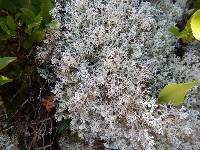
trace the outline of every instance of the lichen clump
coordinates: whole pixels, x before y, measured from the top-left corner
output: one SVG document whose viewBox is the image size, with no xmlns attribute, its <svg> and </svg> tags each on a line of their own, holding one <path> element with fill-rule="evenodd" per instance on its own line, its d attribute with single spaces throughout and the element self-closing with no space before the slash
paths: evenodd
<svg viewBox="0 0 200 150">
<path fill-rule="evenodd" d="M 15 137 L 11 138 L 7 135 L 2 133 L 0 133 L 0 149 L 3 150 L 18 150 L 18 146 L 17 148 L 18 144 L 17 139 Z"/>
<path fill-rule="evenodd" d="M 148 2 L 142 2 L 135 0 L 75 0 L 71 1 L 61 0 L 55 0 L 56 5 L 52 12 L 53 16 L 56 20 L 60 21 L 62 25 L 59 31 L 47 31 L 46 39 L 43 46 L 38 48 L 38 55 L 37 59 L 41 61 L 41 64 L 45 64 L 46 69 L 39 69 L 41 76 L 56 84 L 52 89 L 58 104 L 56 115 L 57 121 L 61 120 L 68 117 L 72 118 L 71 125 L 72 130 L 78 131 L 79 136 L 89 142 L 92 142 L 95 138 L 99 138 L 104 141 L 104 147 L 123 150 L 143 149 L 147 150 L 160 149 L 200 149 L 200 128 L 199 111 L 194 108 L 188 109 L 186 106 L 198 103 L 198 99 L 193 95 L 189 96 L 185 106 L 181 108 L 164 105 L 159 107 L 156 103 L 156 98 L 161 88 L 165 85 L 171 82 L 187 82 L 193 79 L 200 79 L 199 72 L 200 74 L 200 54 L 195 54 L 200 46 L 199 43 L 188 46 L 184 58 L 177 57 L 175 51 L 176 38 L 171 35 L 168 31 L 169 27 L 176 24 L 176 22 L 182 12 L 180 1 L 174 4 L 168 0 L 162 1 L 153 5 Z"/>
</svg>

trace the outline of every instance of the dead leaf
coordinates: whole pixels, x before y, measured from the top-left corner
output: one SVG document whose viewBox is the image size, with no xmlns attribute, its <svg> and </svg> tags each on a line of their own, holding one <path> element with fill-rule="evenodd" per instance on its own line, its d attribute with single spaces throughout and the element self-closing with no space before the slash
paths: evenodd
<svg viewBox="0 0 200 150">
<path fill-rule="evenodd" d="M 55 106 L 54 100 L 54 96 L 48 96 L 44 98 L 43 97 L 42 104 L 47 112 L 51 112 L 52 110 Z"/>
</svg>

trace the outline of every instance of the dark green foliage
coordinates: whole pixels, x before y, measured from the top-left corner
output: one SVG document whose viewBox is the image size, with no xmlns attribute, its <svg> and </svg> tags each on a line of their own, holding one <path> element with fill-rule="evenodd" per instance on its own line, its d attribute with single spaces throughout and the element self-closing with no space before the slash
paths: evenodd
<svg viewBox="0 0 200 150">
<path fill-rule="evenodd" d="M 49 13 L 52 8 L 53 8 L 53 4 L 51 0 L 0 0 L 0 45 L 5 45 L 10 42 L 13 38 L 15 38 L 18 44 L 18 45 L 17 49 L 21 49 L 21 47 L 26 48 L 24 49 L 31 48 L 34 43 L 38 43 L 42 41 L 44 37 L 44 32 L 43 30 L 47 24 L 51 22 L 51 17 Z"/>
<path fill-rule="evenodd" d="M 70 125 L 71 119 L 65 119 L 60 122 L 60 126 L 58 128 L 58 132 L 61 134 L 66 134 L 69 130 L 70 132 Z"/>
<path fill-rule="evenodd" d="M 44 32 L 43 31 L 39 31 L 35 30 L 36 31 L 33 31 L 30 37 L 30 40 L 33 42 L 41 42 L 43 40 L 44 36 Z"/>
<path fill-rule="evenodd" d="M 24 58 L 30 57 L 34 57 L 35 51 L 35 45 L 40 43 L 44 38 L 45 35 L 44 30 L 47 25 L 51 22 L 51 17 L 49 11 L 53 8 L 53 4 L 51 0 L 0 0 L 0 56 L 10 56 L 19 57 L 17 62 L 10 70 L 9 67 L 5 70 L 1 71 L 3 75 L 4 74 L 15 79 L 25 71 L 24 66 L 19 66 L 19 64 L 23 64 Z M 33 66 L 28 66 L 31 68 Z M 1 78 L 4 79 L 6 78 Z"/>
<path fill-rule="evenodd" d="M 53 7 L 53 5 L 51 1 L 49 0 L 40 0 L 41 4 L 40 7 L 41 11 L 41 15 L 43 18 L 44 23 L 49 23 L 51 21 L 51 17 L 49 13 L 49 9 L 50 11 Z"/>
<path fill-rule="evenodd" d="M 6 22 L 9 28 L 12 30 L 16 31 L 17 27 L 17 25 L 14 19 L 11 15 L 8 15 L 6 19 Z"/>
<path fill-rule="evenodd" d="M 0 79 L 2 83 L 7 83 L 6 85 L 0 86 L 1 95 L 3 100 L 6 105 L 8 116 L 15 112 L 18 107 L 22 104 L 28 89 L 30 88 L 33 83 L 38 81 L 39 77 L 37 73 L 37 62 L 35 62 L 36 46 L 43 43 L 40 42 L 44 39 L 45 34 L 44 30 L 51 21 L 51 17 L 48 12 L 53 8 L 52 0 L 44 0 L 49 4 L 48 7 L 44 7 L 44 3 L 40 0 L 0 0 L 0 56 L 3 57 L 11 56 L 13 57 L 17 57 L 17 61 L 11 64 L 0 71 L 0 75 L 2 75 Z M 16 97 L 11 100 L 15 92 L 18 93 Z M 8 82 L 12 81 L 13 78 L 13 83 L 8 83 Z M 46 15 L 49 18 L 45 18 Z"/>
<path fill-rule="evenodd" d="M 192 7 L 192 8 L 196 9 L 200 9 L 200 0 L 192 0 L 192 4 L 193 2 Z"/>
</svg>

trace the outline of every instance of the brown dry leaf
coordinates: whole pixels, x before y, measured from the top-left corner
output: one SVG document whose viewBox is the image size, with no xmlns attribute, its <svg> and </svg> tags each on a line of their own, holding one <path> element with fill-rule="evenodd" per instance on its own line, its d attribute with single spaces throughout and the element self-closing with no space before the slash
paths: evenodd
<svg viewBox="0 0 200 150">
<path fill-rule="evenodd" d="M 54 98 L 53 96 L 48 96 L 44 98 L 43 97 L 42 104 L 46 110 L 47 112 L 51 112 L 54 107 L 55 107 Z"/>
</svg>

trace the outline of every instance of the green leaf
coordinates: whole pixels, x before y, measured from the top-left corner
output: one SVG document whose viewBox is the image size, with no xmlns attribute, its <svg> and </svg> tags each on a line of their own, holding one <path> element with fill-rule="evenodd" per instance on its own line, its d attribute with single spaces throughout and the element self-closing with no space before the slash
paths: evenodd
<svg viewBox="0 0 200 150">
<path fill-rule="evenodd" d="M 28 33 L 30 35 L 33 29 L 38 29 L 41 23 L 42 19 L 41 15 L 39 15 L 34 18 L 34 22 L 30 24 L 28 24 L 28 28 L 26 29 L 26 33 Z"/>
<path fill-rule="evenodd" d="M 48 26 L 52 29 L 57 30 L 60 28 L 61 23 L 55 20 L 51 21 L 47 26 Z"/>
<path fill-rule="evenodd" d="M 43 19 L 44 24 L 45 23 L 49 23 L 51 20 L 50 10 L 54 9 L 53 8 L 53 4 L 51 0 L 41 0 L 41 6 L 40 4 L 41 11 L 42 12 L 40 12 Z"/>
<path fill-rule="evenodd" d="M 19 12 L 15 14 L 15 18 L 18 20 L 23 14 L 24 13 Z"/>
<path fill-rule="evenodd" d="M 35 16 L 34 12 L 31 10 L 27 8 L 21 8 L 20 10 L 22 11 L 23 15 L 29 18 L 29 19 L 33 19 Z"/>
<path fill-rule="evenodd" d="M 178 28 L 175 26 L 173 26 L 169 28 L 168 31 L 177 37 L 181 36 L 180 35 L 180 32 Z"/>
<path fill-rule="evenodd" d="M 39 27 L 41 23 L 42 19 L 41 15 L 40 14 L 38 15 L 34 18 L 33 27 Z"/>
<path fill-rule="evenodd" d="M 20 14 L 21 13 L 17 13 L 17 17 L 19 17 L 19 20 L 21 24 L 26 24 L 26 26 L 30 24 L 34 21 L 35 16 L 34 12 L 30 9 L 26 8 L 22 8 L 20 9 L 22 13 Z"/>
<path fill-rule="evenodd" d="M 24 40 L 23 43 L 23 47 L 26 49 L 31 48 L 33 44 L 33 42 L 28 38 Z"/>
<path fill-rule="evenodd" d="M 16 30 L 17 26 L 15 21 L 12 16 L 8 15 L 6 19 L 8 27 L 12 30 Z"/>
<path fill-rule="evenodd" d="M 17 32 L 15 30 L 11 30 L 10 32 L 10 36 L 13 37 L 15 37 Z"/>
<path fill-rule="evenodd" d="M 128 57 L 130 58 L 133 53 L 133 48 L 128 48 Z"/>
<path fill-rule="evenodd" d="M 4 76 L 0 76 L 0 86 L 5 84 L 9 82 L 12 82 L 12 79 L 10 79 Z"/>
<path fill-rule="evenodd" d="M 10 62 L 12 62 L 16 60 L 16 57 L 4 57 L 0 58 L 0 70 L 7 66 Z"/>
<path fill-rule="evenodd" d="M 32 0 L 16 0 L 14 1 L 18 9 L 19 8 L 29 8 L 30 6 L 31 4 L 32 6 Z"/>
<path fill-rule="evenodd" d="M 193 35 L 196 39 L 200 41 L 200 9 L 198 10 L 192 15 L 191 22 L 191 27 Z"/>
<path fill-rule="evenodd" d="M 3 23 L 2 19 L 0 22 L 0 26 L 3 31 L 7 34 L 9 35 L 10 33 L 10 31 L 5 23 L 4 21 Z"/>
<path fill-rule="evenodd" d="M 33 31 L 30 37 L 30 40 L 33 42 L 40 42 L 44 39 L 44 35 L 45 35 L 43 31 L 39 31 L 35 30 L 37 31 Z"/>
<path fill-rule="evenodd" d="M 180 31 L 179 30 L 176 26 L 171 27 L 167 30 L 170 32 L 178 38 L 183 40 L 184 43 L 189 43 L 193 41 L 193 37 L 191 28 L 190 23 L 191 20 L 189 19 L 187 22 L 185 27 L 184 30 Z"/>
<path fill-rule="evenodd" d="M 193 86 L 197 84 L 197 81 L 192 81 L 194 82 L 184 83 L 179 83 L 181 84 L 174 83 L 167 85 L 161 90 L 159 95 L 158 98 L 158 102 L 159 104 L 170 103 L 174 105 L 175 106 L 182 104 L 184 101 L 184 99 L 188 91 L 192 89 Z"/>
</svg>

